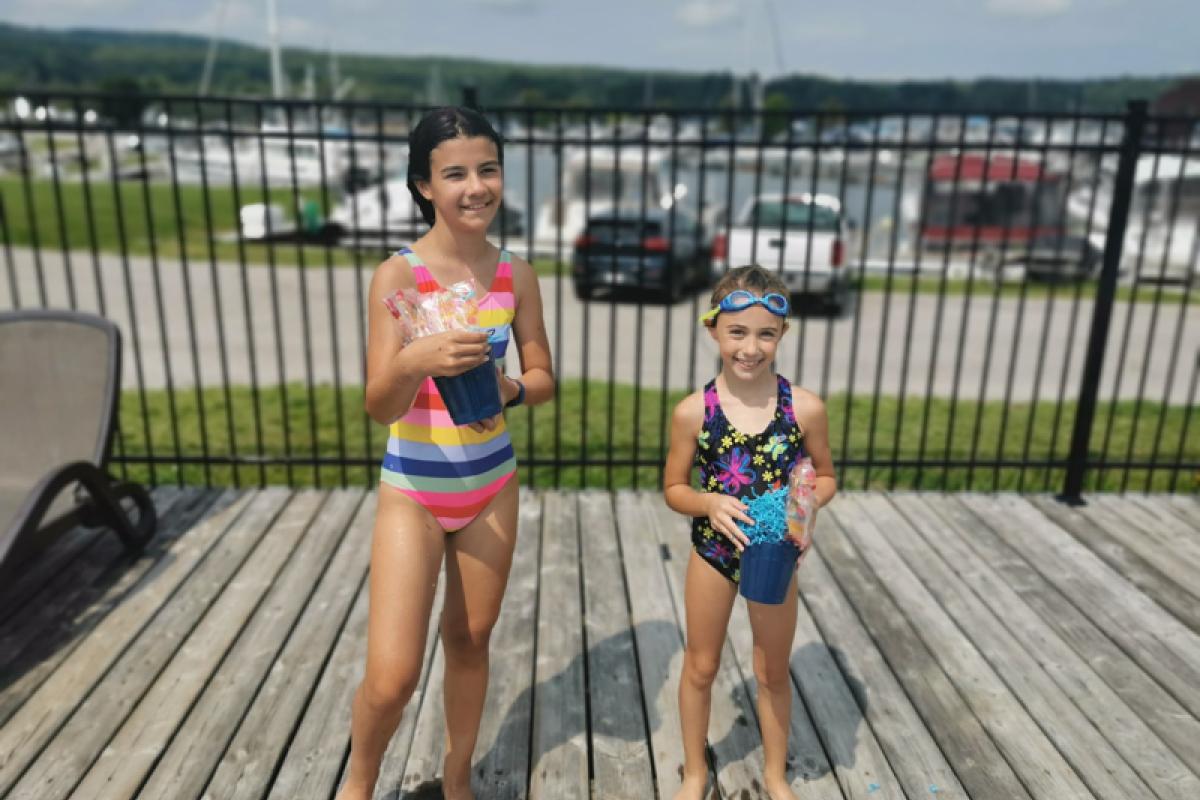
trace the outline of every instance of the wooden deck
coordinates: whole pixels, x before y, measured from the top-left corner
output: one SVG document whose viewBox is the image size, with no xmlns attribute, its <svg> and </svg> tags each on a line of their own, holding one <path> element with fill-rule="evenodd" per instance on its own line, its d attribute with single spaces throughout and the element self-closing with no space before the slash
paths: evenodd
<svg viewBox="0 0 1200 800">
<path fill-rule="evenodd" d="M 793 657 L 792 775 L 803 800 L 908 798 L 1194 800 L 1200 796 L 1200 506 L 1195 497 L 1094 497 L 1080 510 L 1044 498 L 1004 495 L 846 494 L 824 513 L 816 551 L 802 569 L 800 618 Z M 0 595 L 0 798 L 298 799 L 331 797 L 347 759 L 349 702 L 362 668 L 367 607 L 365 585 L 374 496 L 360 491 L 298 491 L 275 488 L 259 491 L 156 490 L 162 529 L 147 557 L 130 564 L 113 537 L 78 529 Z M 682 765 L 675 690 L 681 661 L 682 575 L 689 547 L 685 524 L 652 493 L 526 493 L 517 556 L 493 648 L 491 689 L 475 762 L 478 798 L 672 798 Z M 749 625 L 739 602 L 714 697 L 710 745 L 719 798 L 762 798 Z M 441 656 L 431 633 L 424 682 L 391 745 L 378 797 L 435 797 L 441 751 Z"/>
</svg>

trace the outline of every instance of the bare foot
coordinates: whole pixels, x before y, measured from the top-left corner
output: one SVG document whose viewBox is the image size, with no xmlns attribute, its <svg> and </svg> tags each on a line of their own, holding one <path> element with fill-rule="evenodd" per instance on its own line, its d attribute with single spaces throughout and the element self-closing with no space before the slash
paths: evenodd
<svg viewBox="0 0 1200 800">
<path fill-rule="evenodd" d="M 451 782 L 444 777 L 442 783 L 442 797 L 446 800 L 475 800 L 475 796 L 471 788 L 469 773 L 465 780 Z"/>
<path fill-rule="evenodd" d="M 336 796 L 336 800 L 370 800 L 373 791 L 373 787 L 347 779 Z"/>
<path fill-rule="evenodd" d="M 684 775 L 682 784 L 677 794 L 675 795 L 674 800 L 703 800 L 705 790 L 707 783 L 707 772 L 695 775 Z"/>
<path fill-rule="evenodd" d="M 765 779 L 764 782 L 770 800 L 798 800 L 786 778 L 777 778 L 773 779 Z"/>
</svg>

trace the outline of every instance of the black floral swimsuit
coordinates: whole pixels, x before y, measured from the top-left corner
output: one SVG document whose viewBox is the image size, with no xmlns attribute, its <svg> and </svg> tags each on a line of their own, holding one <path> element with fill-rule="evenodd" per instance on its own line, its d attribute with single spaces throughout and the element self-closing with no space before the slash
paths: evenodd
<svg viewBox="0 0 1200 800">
<path fill-rule="evenodd" d="M 771 421 L 763 431 L 755 435 L 746 435 L 732 426 L 721 409 L 715 379 L 704 386 L 705 418 L 697 440 L 696 464 L 700 470 L 700 491 L 724 493 L 744 501 L 786 489 L 788 477 L 794 464 L 805 455 L 802 431 L 794 416 L 791 385 L 783 376 L 777 376 L 778 386 L 777 406 Z M 692 543 L 697 553 L 730 581 L 737 583 L 740 576 L 740 556 L 728 538 L 713 530 L 707 517 L 695 517 L 692 526 Z"/>
</svg>

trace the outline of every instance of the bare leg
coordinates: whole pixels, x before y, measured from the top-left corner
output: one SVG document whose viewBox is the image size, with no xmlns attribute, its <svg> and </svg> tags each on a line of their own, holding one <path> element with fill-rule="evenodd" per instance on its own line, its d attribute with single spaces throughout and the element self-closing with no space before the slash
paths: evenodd
<svg viewBox="0 0 1200 800">
<path fill-rule="evenodd" d="M 708 771 L 705 753 L 711 703 L 711 687 L 718 671 L 729 619 L 736 594 L 736 586 L 692 551 L 688 565 L 685 585 L 686 631 L 686 646 L 679 690 L 679 703 L 685 760 L 682 786 L 674 800 L 701 800 L 707 783 Z"/>
<path fill-rule="evenodd" d="M 443 767 L 443 790 L 446 800 L 468 800 L 474 797 L 470 787 L 471 763 L 485 701 L 489 674 L 489 639 L 499 615 L 516 544 L 518 509 L 518 481 L 515 475 L 494 498 L 486 509 L 466 527 L 448 537 L 446 544 L 446 591 L 441 633 L 445 659 L 444 701 L 446 724 L 446 749 Z"/>
<path fill-rule="evenodd" d="M 796 800 L 786 776 L 787 752 L 792 686 L 789 664 L 797 617 L 797 593 L 793 574 L 784 604 L 768 605 L 751 602 L 747 603 L 754 641 L 754 666 L 758 687 L 758 700 L 757 705 L 764 750 L 764 783 L 771 800 Z"/>
<path fill-rule="evenodd" d="M 337 796 L 338 800 L 370 800 L 386 748 L 419 681 L 432 604 L 445 545 L 445 532 L 427 510 L 391 487 L 380 486 L 370 565 L 368 641 L 365 675 L 354 696 L 352 711 L 351 751 L 347 779 Z"/>
</svg>

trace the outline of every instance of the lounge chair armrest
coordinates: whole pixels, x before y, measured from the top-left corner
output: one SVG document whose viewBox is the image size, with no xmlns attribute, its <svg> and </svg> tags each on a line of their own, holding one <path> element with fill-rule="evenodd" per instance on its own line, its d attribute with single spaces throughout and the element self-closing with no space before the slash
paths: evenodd
<svg viewBox="0 0 1200 800">
<path fill-rule="evenodd" d="M 139 486 L 127 483 L 117 484 L 94 463 L 87 461 L 76 461 L 61 466 L 44 476 L 30 493 L 26 508 L 22 510 L 20 518 L 26 521 L 26 526 L 36 527 L 55 498 L 65 488 L 75 483 L 82 485 L 95 513 L 89 516 L 89 522 L 94 520 L 113 528 L 129 551 L 139 552 L 152 534 L 156 523 L 156 516 L 153 505 L 145 491 Z M 132 522 L 120 503 L 120 496 L 129 496 L 139 508 L 137 523 Z"/>
</svg>

